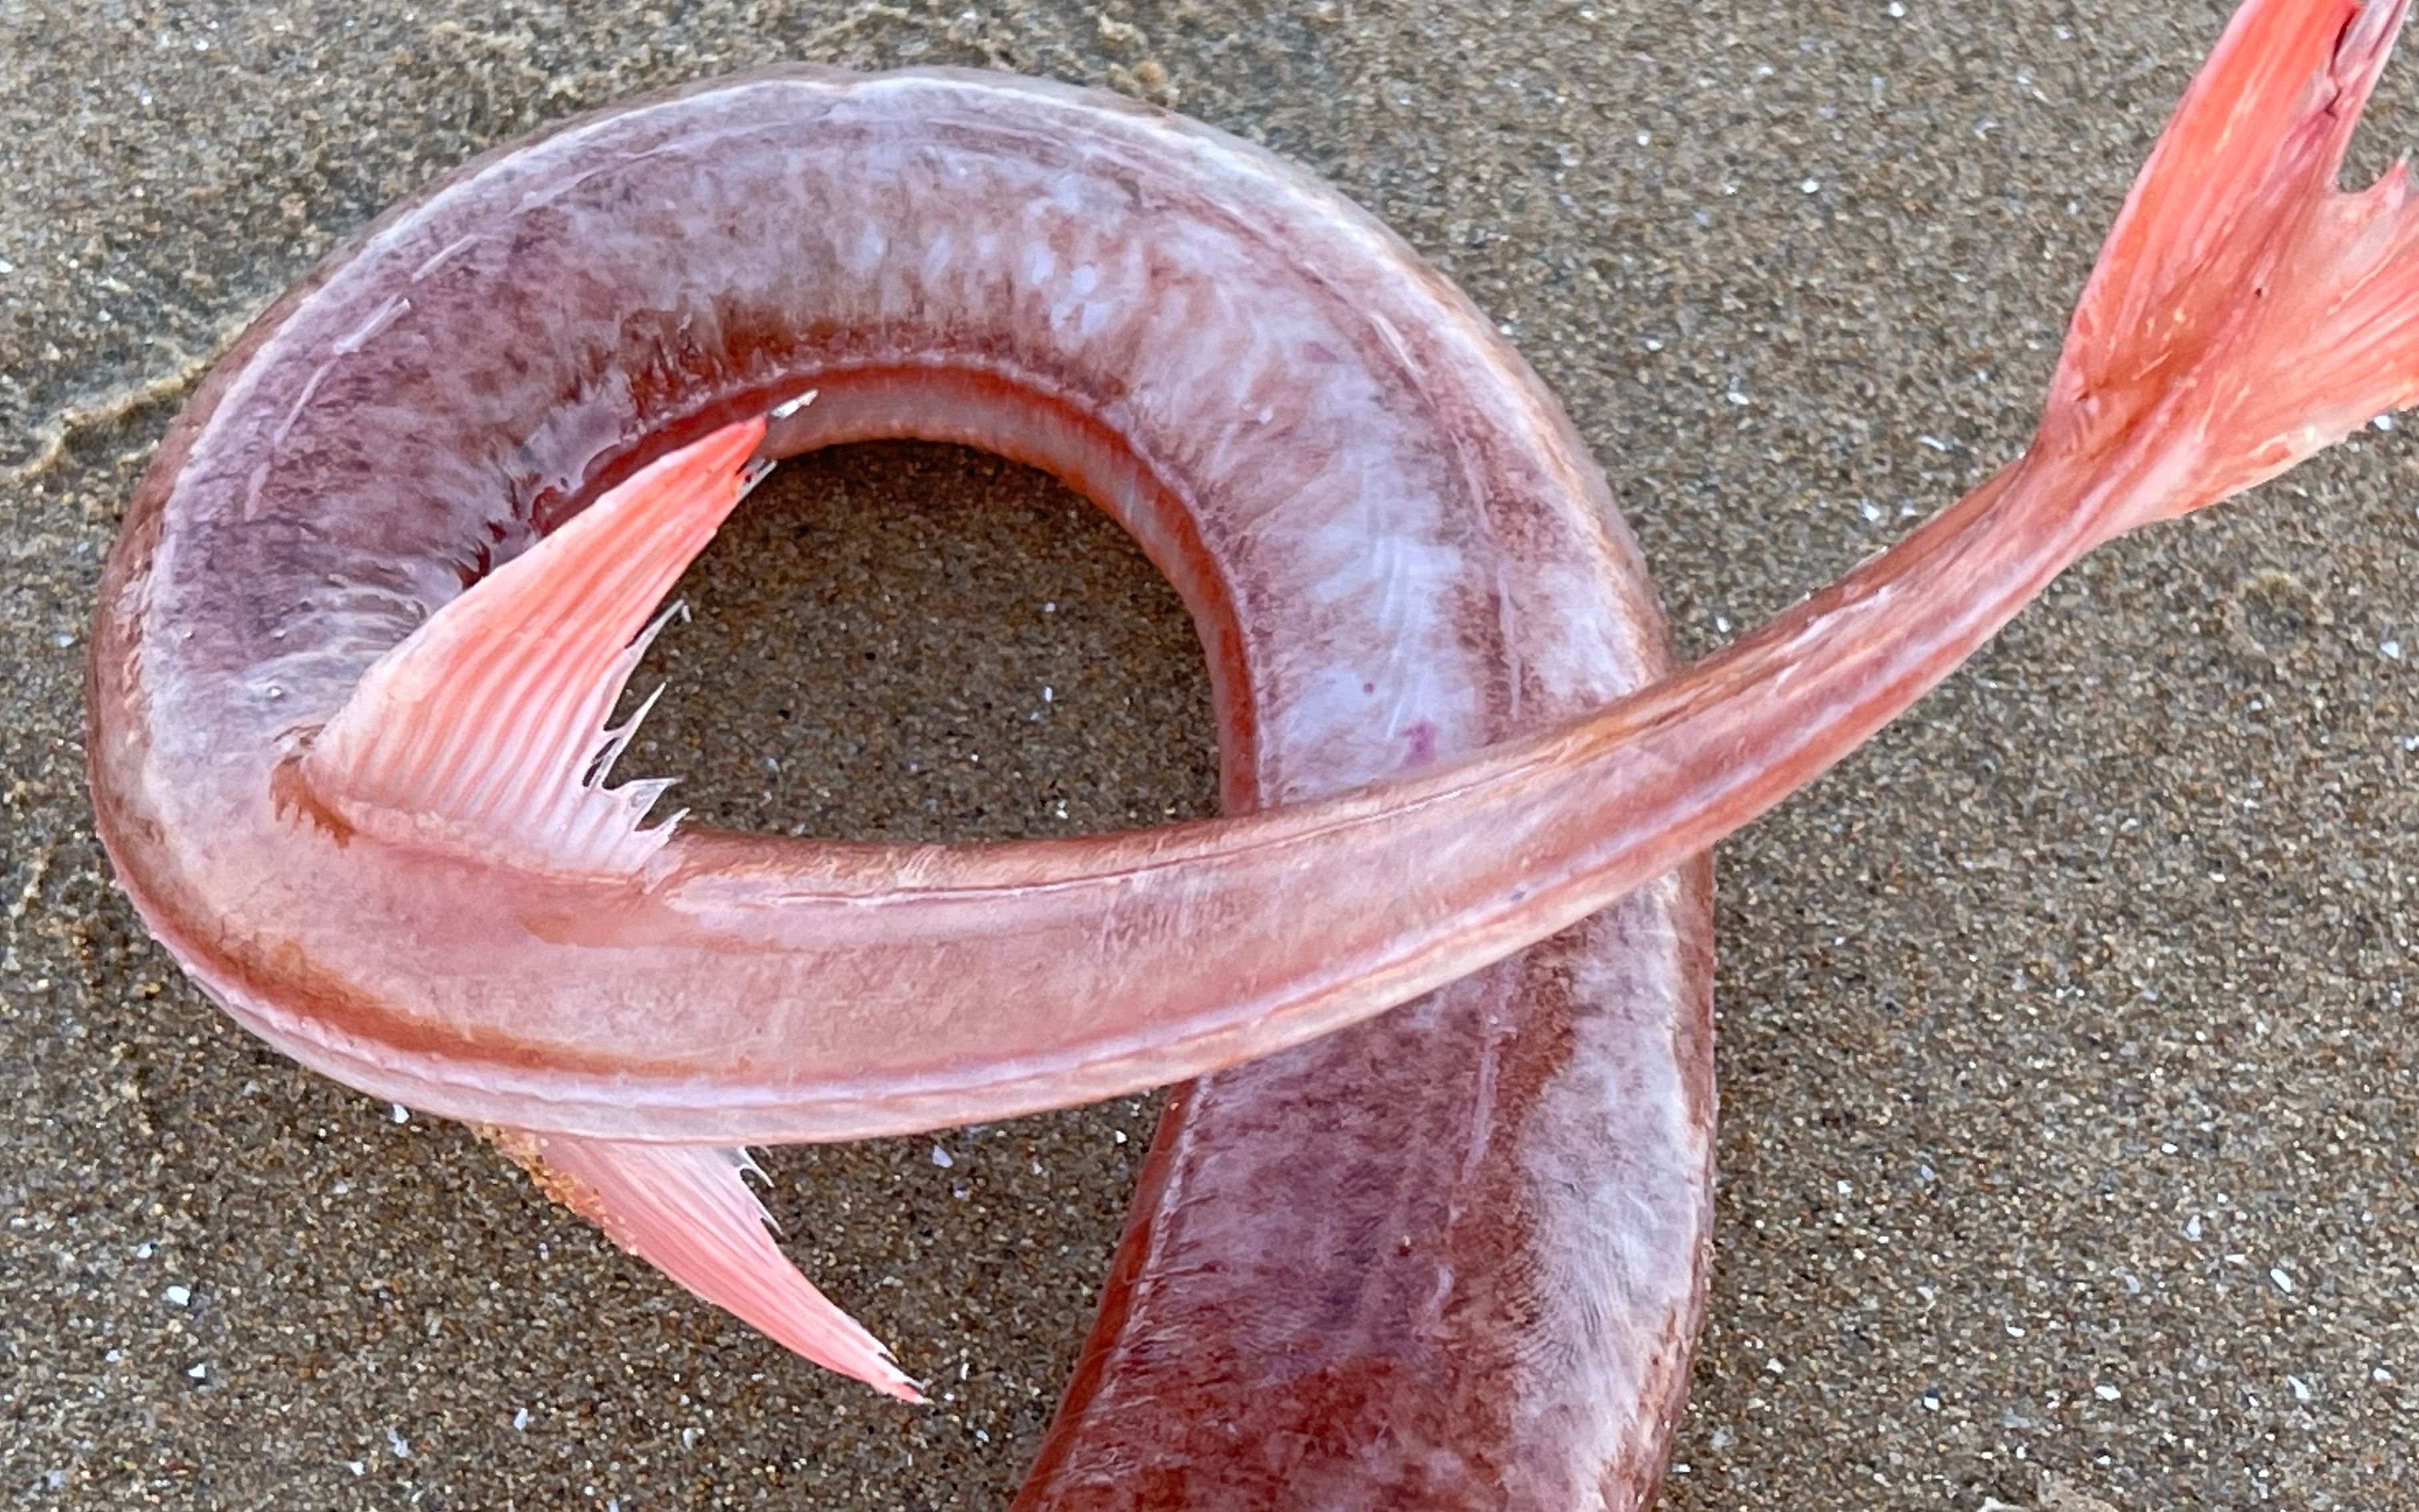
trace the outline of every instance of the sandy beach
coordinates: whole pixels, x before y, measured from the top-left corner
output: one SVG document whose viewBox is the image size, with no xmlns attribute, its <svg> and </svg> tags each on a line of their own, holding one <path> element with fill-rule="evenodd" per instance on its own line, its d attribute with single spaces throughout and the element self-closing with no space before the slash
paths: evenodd
<svg viewBox="0 0 2419 1512">
<path fill-rule="evenodd" d="M 151 447 L 214 350 L 353 226 L 460 160 L 547 120 L 633 92 L 776 59 L 999 67 L 1108 86 L 1174 106 L 1299 160 L 1384 219 L 1471 293 L 1562 396 L 1644 546 L 1684 655 L 1714 648 L 1881 547 L 2018 451 L 2100 236 L 2224 11 L 2180 0 L 2107 10 L 2043 0 L 1380 5 L 1364 0 L 951 0 L 49 6 L 0 8 L 0 1503 L 36 1507 L 985 1509 L 1012 1494 L 1081 1342 L 1156 1106 L 1148 1099 L 920 1138 L 772 1153 L 767 1199 L 800 1263 L 934 1386 L 917 1411 L 812 1370 L 625 1258 L 467 1134 L 308 1076 L 233 1028 L 175 971 L 108 882 L 82 784 L 83 656 L 99 565 Z M 2419 860 L 2419 448 L 2377 429 L 2251 497 L 2104 549 L 1865 751 L 1719 851 L 1721 1182 L 1710 1319 L 1663 1504 L 1672 1509 L 2419 1507 L 2419 1033 L 2406 1014 Z M 626 769 L 682 777 L 684 802 L 716 824 L 887 839 L 1071 833 L 1210 811 L 1216 794 L 1206 678 L 1177 599 L 1117 530 L 1059 485 L 974 452 L 883 444 L 787 465 L 685 580 L 695 613 L 650 658 L 670 688 Z M 2419 67 L 2390 71 L 2359 158 L 2372 173 L 2419 132 Z"/>
</svg>

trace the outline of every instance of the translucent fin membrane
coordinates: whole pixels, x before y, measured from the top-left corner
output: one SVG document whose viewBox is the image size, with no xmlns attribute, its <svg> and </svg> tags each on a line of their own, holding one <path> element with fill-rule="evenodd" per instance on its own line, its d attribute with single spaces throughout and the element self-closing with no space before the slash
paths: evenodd
<svg viewBox="0 0 2419 1512">
<path fill-rule="evenodd" d="M 610 731 L 604 724 L 663 618 L 648 616 L 760 473 L 744 466 L 764 434 L 762 419 L 733 424 L 651 464 L 557 531 L 445 606 L 374 666 L 303 758 L 303 774 L 316 798 L 355 829 L 565 873 L 634 872 L 669 837 L 673 820 L 640 827 L 668 779 L 604 785 L 645 710 Z"/>
<path fill-rule="evenodd" d="M 2354 127 L 2387 59 L 2409 0 L 2252 0 L 2239 10 L 2180 105 L 2127 200 L 2077 307 L 2041 438 L 2045 447 L 2094 452 L 2145 440 L 2191 468 L 2182 486 L 2139 493 L 2114 531 L 2184 513 L 2281 472 L 2378 415 L 2419 400 L 2419 224 L 2402 163 L 2364 193 L 2341 193 L 2334 183 Z"/>
<path fill-rule="evenodd" d="M 767 1215 L 743 1178 L 753 1167 L 741 1150 L 719 1148 L 627 1143 L 491 1128 L 482 1132 L 526 1168 L 547 1195 L 597 1225 L 613 1242 L 708 1302 L 722 1307 L 793 1351 L 907 1402 L 924 1400 L 879 1341 L 821 1293 L 783 1256 L 767 1230 Z"/>
</svg>

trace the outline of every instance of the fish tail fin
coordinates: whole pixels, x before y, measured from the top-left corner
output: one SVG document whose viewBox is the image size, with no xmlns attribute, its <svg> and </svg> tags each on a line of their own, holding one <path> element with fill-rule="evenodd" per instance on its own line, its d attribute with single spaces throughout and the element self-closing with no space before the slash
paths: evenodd
<svg viewBox="0 0 2419 1512">
<path fill-rule="evenodd" d="M 718 1148 L 637 1143 L 492 1128 L 480 1131 L 532 1174 L 546 1194 L 595 1224 L 616 1243 L 702 1299 L 719 1306 L 813 1363 L 858 1380 L 905 1402 L 925 1400 L 883 1344 L 810 1284 L 781 1253 L 769 1232 L 767 1214 L 743 1178 L 751 1165 L 743 1151 Z"/>
<path fill-rule="evenodd" d="M 2419 401 L 2419 213 L 2403 163 L 2364 191 L 2341 193 L 2334 183 L 2348 143 L 2403 22 L 2409 0 L 2245 0 L 2190 87 L 2130 193 L 2076 309 L 2035 449 L 2120 462 L 2115 472 L 2139 485 L 2111 491 L 2105 536 L 2194 510 L 2277 474 L 2379 415 Z"/>
<path fill-rule="evenodd" d="M 632 873 L 670 836 L 671 820 L 641 827 L 667 781 L 654 779 L 608 788 L 605 780 L 639 719 L 609 730 L 605 723 L 662 619 L 655 606 L 763 471 L 749 461 L 766 428 L 759 417 L 732 424 L 654 462 L 439 609 L 375 664 L 290 770 L 280 773 L 282 795 L 341 825 L 565 873 Z"/>
</svg>

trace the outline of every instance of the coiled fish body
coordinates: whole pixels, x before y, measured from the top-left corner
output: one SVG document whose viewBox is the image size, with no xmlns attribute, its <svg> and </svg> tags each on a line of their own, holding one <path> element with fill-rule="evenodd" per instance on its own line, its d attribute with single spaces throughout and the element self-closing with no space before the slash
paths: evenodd
<svg viewBox="0 0 2419 1512">
<path fill-rule="evenodd" d="M 1655 1484 L 1698 1306 L 1710 1126 L 1702 872 L 1663 881 L 1905 707 L 2090 546 L 2269 477 L 2419 390 L 2419 281 L 2400 175 L 2357 196 L 2332 189 L 2344 141 L 2403 15 L 2400 4 L 2255 0 L 2239 15 L 2138 183 L 2081 304 L 2033 447 L 1902 545 L 1716 657 L 1668 676 L 1636 558 L 1553 401 L 1460 298 L 1367 218 L 1270 157 L 1213 132 L 1097 96 L 982 75 L 793 72 L 717 83 L 578 121 L 468 169 L 382 221 L 262 318 L 171 430 L 113 558 L 94 640 L 91 756 L 96 811 L 120 876 L 156 934 L 238 1019 L 295 1057 L 374 1093 L 479 1124 L 621 1242 L 810 1356 L 910 1396 L 881 1348 L 782 1264 L 739 1180 L 738 1146 L 911 1130 L 1059 1105 L 1295 1052 L 1290 1067 L 1215 1078 L 1176 1105 L 1094 1350 L 1030 1495 L 1054 1504 L 1639 1504 Z M 900 435 L 976 443 L 1058 472 L 1124 522 L 1187 598 L 1211 656 L 1230 817 L 1086 841 L 895 849 L 718 835 L 649 816 L 656 787 L 609 779 L 629 727 L 606 728 L 664 591 L 772 455 Z M 1459 1153 L 1423 1125 L 1420 1093 L 1505 1070 Z M 1332 1111 L 1336 1180 L 1281 1184 L 1305 1107 Z M 1455 1198 L 1389 1262 L 1368 1241 L 1451 1177 Z M 1296 1047 L 1435 993 L 1345 1054 Z M 1506 1062 L 1440 1027 L 1472 1019 L 1517 1041 Z M 1332 1303 L 1337 1266 L 1404 1277 Z M 1187 1427 L 1222 1411 L 1245 1426 L 1210 1443 Z M 1288 1261 L 1237 1287 L 1235 1265 L 1273 1251 Z"/>
</svg>

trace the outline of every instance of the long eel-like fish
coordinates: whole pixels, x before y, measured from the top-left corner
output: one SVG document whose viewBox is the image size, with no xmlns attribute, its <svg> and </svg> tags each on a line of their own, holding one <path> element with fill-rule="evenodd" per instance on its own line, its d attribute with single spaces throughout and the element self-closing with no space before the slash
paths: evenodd
<svg viewBox="0 0 2419 1512">
<path fill-rule="evenodd" d="M 301 1061 L 377 1095 L 477 1124 L 624 1244 L 811 1358 L 912 1396 L 885 1350 L 786 1266 L 740 1179 L 741 1146 L 894 1133 L 1003 1117 L 1202 1076 L 1172 1102 L 1093 1340 L 1025 1496 L 1028 1506 L 1637 1506 L 1653 1493 L 1699 1310 L 1710 1166 L 1705 848 L 1827 766 L 1939 679 L 2086 549 L 2265 479 L 2419 393 L 2419 225 L 2400 169 L 2356 195 L 2333 179 L 2408 0 L 2248 0 L 2153 152 L 2085 290 L 2032 446 L 1898 547 L 1709 660 L 1672 674 L 1637 554 L 1559 407 L 1480 315 L 1383 228 L 1299 171 L 1219 132 L 1096 93 L 994 75 L 790 69 L 709 84 L 586 116 L 473 163 L 374 224 L 257 321 L 169 430 L 110 559 L 91 656 L 90 767 L 97 819 L 121 881 L 157 937 L 236 1019 Z M 791 841 L 645 822 L 660 782 L 607 783 L 634 720 L 607 729 L 662 595 L 770 458 L 877 436 L 968 442 L 1055 471 L 1131 530 L 1189 604 L 1213 669 L 1227 817 L 1083 840 L 907 848 Z"/>
</svg>

